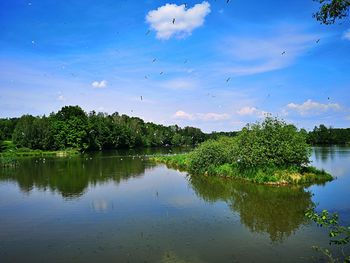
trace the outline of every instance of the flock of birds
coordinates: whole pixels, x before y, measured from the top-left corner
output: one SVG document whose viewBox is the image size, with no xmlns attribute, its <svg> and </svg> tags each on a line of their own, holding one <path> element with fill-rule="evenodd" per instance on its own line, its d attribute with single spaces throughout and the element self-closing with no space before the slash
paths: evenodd
<svg viewBox="0 0 350 263">
<path fill-rule="evenodd" d="M 176 20 L 175 16 L 170 22 L 171 24 L 175 25 L 176 21 Z M 281 56 L 283 56 L 287 55 L 287 50 L 284 50 L 281 54 Z M 150 34 L 152 30 L 148 29 L 145 34 L 146 36 Z M 231 81 L 231 77 L 227 77 L 226 79 L 226 83 L 228 83 Z M 149 74 L 144 76 L 145 79 L 149 79 L 150 77 L 150 75 Z M 153 58 L 152 63 L 155 63 L 157 60 L 157 58 Z M 165 74 L 164 71 L 160 71 L 159 75 L 163 75 Z M 31 41 L 32 45 L 36 45 L 36 42 L 33 40 Z M 317 45 L 319 43 L 321 39 L 317 39 L 316 42 Z M 188 61 L 188 59 L 185 59 L 183 63 L 186 64 Z M 71 74 L 74 78 L 76 75 L 77 74 L 71 73 Z M 184 4 L 186 9 L 187 7 L 187 3 L 183 3 L 183 6 Z M 143 96 L 140 96 L 140 100 L 143 101 Z M 227 5 L 230 1 L 231 0 L 226 0 Z M 30 2 L 27 4 L 30 6 L 33 4 Z M 270 94 L 268 94 L 268 97 L 270 97 Z M 213 94 L 212 97 L 215 97 Z M 328 96 L 328 100 L 330 99 Z M 119 32 L 116 33 L 119 34 Z M 130 111 L 133 112 L 133 110 Z"/>
</svg>

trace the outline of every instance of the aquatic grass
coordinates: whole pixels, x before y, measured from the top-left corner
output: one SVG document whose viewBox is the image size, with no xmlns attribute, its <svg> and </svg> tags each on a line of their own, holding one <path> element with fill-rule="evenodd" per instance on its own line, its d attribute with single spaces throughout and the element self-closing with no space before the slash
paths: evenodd
<svg viewBox="0 0 350 263">
<path fill-rule="evenodd" d="M 17 166 L 17 160 L 14 155 L 0 155 L 0 167 L 4 167 L 2 168 L 9 167 L 13 167 Z"/>
<path fill-rule="evenodd" d="M 56 151 L 52 151 L 34 150 L 26 148 L 14 148 L 10 147 L 12 148 L 7 148 L 4 152 L 0 153 L 0 167 L 14 167 L 18 165 L 18 160 L 22 158 L 29 157 L 64 157 L 78 155 L 79 151 L 75 149 L 69 149 Z"/>
<path fill-rule="evenodd" d="M 175 167 L 179 169 L 186 170 L 188 169 L 189 165 L 189 161 L 188 154 L 177 154 L 175 155 L 158 155 L 150 157 L 148 158 L 151 160 L 156 162 L 163 163 L 172 167 Z"/>
</svg>

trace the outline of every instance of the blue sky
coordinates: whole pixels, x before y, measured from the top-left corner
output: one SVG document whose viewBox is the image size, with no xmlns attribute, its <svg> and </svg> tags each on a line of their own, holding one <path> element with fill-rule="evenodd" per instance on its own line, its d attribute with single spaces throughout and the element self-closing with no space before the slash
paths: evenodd
<svg viewBox="0 0 350 263">
<path fill-rule="evenodd" d="M 321 123 L 335 127 L 350 127 L 350 18 L 332 26 L 321 25 L 311 17 L 317 9 L 317 3 L 311 0 L 279 1 L 230 1 L 227 5 L 226 0 L 206 1 L 187 1 L 186 7 L 182 1 L 79 0 L 69 1 L 39 0 L 2 0 L 0 4 L 0 117 L 11 117 L 26 114 L 41 115 L 56 111 L 65 105 L 80 105 L 85 111 L 119 112 L 167 125 L 176 123 L 182 126 L 189 125 L 199 127 L 205 131 L 226 131 L 239 129 L 247 123 L 260 120 L 267 112 L 300 126 L 309 129 Z"/>
</svg>

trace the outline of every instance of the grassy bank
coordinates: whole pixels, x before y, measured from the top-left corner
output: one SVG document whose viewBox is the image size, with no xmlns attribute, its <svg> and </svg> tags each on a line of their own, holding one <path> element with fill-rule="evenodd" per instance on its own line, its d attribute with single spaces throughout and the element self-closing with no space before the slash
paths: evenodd
<svg viewBox="0 0 350 263">
<path fill-rule="evenodd" d="M 4 141 L 2 147 L 2 151 L 0 154 L 0 166 L 7 167 L 17 166 L 19 158 L 28 157 L 63 157 L 75 155 L 79 154 L 79 151 L 76 149 L 66 149 L 64 150 L 52 151 L 34 150 L 26 148 L 18 148 L 14 145 L 12 141 Z"/>
<path fill-rule="evenodd" d="M 198 175 L 213 176 L 218 176 L 230 178 L 236 178 L 246 180 L 257 183 L 279 185 L 287 185 L 304 184 L 302 185 L 321 184 L 333 180 L 332 176 L 323 170 L 319 170 L 313 167 L 298 167 L 294 166 L 286 167 L 281 167 L 269 166 L 246 169 L 242 169 L 236 164 L 225 164 L 214 166 L 209 166 L 206 171 L 205 171 Z M 190 154 L 181 154 L 177 155 L 155 156 L 149 159 L 159 163 L 163 163 L 170 167 L 179 169 L 185 171 L 191 171 L 190 164 Z M 195 174 L 195 171 L 190 173 Z"/>
</svg>

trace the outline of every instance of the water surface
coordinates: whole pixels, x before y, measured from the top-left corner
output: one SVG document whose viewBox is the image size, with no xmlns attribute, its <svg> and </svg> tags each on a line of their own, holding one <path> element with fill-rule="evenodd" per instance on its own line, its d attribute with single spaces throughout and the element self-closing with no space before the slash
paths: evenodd
<svg viewBox="0 0 350 263">
<path fill-rule="evenodd" d="M 313 149 L 313 165 L 326 170 L 337 176 L 337 180 L 326 184 L 307 188 L 297 187 L 275 187 L 259 185 L 233 180 L 203 177 L 191 177 L 182 172 L 149 162 L 145 156 L 157 150 L 98 153 L 71 158 L 30 158 L 22 160 L 18 168 L 0 170 L 0 262 L 199 262 L 282 262 L 308 262 L 319 255 L 311 249 L 312 245 L 327 246 L 328 240 L 325 232 L 304 218 L 304 210 L 316 204 L 318 208 L 339 212 L 344 224 L 350 224 L 350 147 L 323 147 Z M 163 153 L 177 150 L 163 149 Z"/>
</svg>

